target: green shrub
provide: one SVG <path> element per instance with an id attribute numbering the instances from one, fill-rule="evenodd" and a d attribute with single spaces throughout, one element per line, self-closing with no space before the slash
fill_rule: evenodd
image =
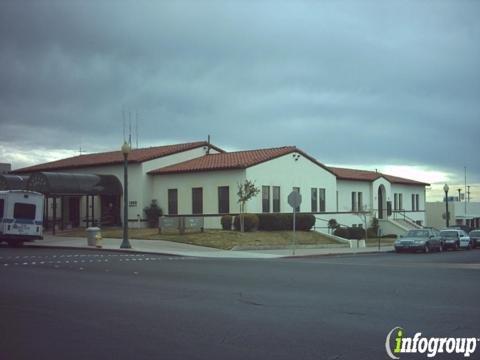
<path id="1" fill-rule="evenodd" d="M 259 230 L 268 231 L 279 231 L 292 230 L 293 226 L 293 214 L 289 213 L 260 213 L 262 214 L 257 214 L 259 219 Z M 315 216 L 311 214 L 296 214 L 296 224 L 295 229 L 301 231 L 309 231 L 315 224 Z"/>
<path id="2" fill-rule="evenodd" d="M 231 215 L 224 215 L 221 217 L 221 221 L 222 229 L 225 230 L 231 230 L 232 228 L 232 223 L 233 219 Z"/>
<path id="3" fill-rule="evenodd" d="M 349 228 L 343 227 L 337 227 L 334 232 L 333 234 L 336 236 L 341 237 L 347 239 L 349 239 Z"/>
<path id="4" fill-rule="evenodd" d="M 278 213 L 278 214 L 263 213 L 258 215 L 259 221 L 259 230 L 267 231 L 284 230 L 292 229 L 292 221 L 287 214 L 282 214 Z"/>
<path id="5" fill-rule="evenodd" d="M 349 239 L 354 239 L 359 240 L 364 238 L 365 236 L 365 230 L 361 227 L 352 227 L 348 229 L 349 231 Z"/>
<path id="6" fill-rule="evenodd" d="M 337 220 L 333 218 L 328 221 L 328 228 L 334 230 L 332 229 L 336 229 L 339 225 L 337 221 L 335 221 Z"/>
<path id="7" fill-rule="evenodd" d="M 296 227 L 295 225 L 296 230 L 303 231 L 309 231 L 315 224 L 315 220 L 316 222 L 315 216 L 311 214 L 300 214 L 296 215 Z M 293 216 L 292 214 L 292 218 L 293 220 Z"/>
<path id="8" fill-rule="evenodd" d="M 255 231 L 258 229 L 259 223 L 259 219 L 257 215 L 255 214 L 250 214 L 246 213 L 248 214 L 243 214 L 244 222 L 244 231 L 247 232 L 251 231 Z M 240 231 L 240 215 L 236 215 L 234 219 L 234 226 L 235 230 Z"/>
<path id="9" fill-rule="evenodd" d="M 144 212 L 147 218 L 148 224 L 148 226 L 152 228 L 157 227 L 158 227 L 159 223 L 159 217 L 163 215 L 163 211 L 162 210 L 158 205 L 156 200 L 152 200 L 150 206 L 144 208 Z"/>
<path id="10" fill-rule="evenodd" d="M 365 239 L 365 229 L 362 227 L 339 227 L 334 231 L 334 235 L 337 236 L 341 237 L 346 239 L 355 240 Z M 369 236 L 370 239 L 370 233 L 368 236 Z"/>

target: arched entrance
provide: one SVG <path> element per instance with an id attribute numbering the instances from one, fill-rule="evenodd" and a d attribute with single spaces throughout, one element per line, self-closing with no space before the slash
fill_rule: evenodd
<path id="1" fill-rule="evenodd" d="M 378 217 L 379 219 L 383 219 L 386 218 L 386 193 L 384 185 L 380 185 L 378 189 Z"/>

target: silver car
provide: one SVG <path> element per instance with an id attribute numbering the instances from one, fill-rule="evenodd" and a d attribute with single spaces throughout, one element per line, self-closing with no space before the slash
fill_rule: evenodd
<path id="1" fill-rule="evenodd" d="M 426 253 L 433 251 L 442 251 L 442 244 L 440 240 L 439 232 L 434 229 L 417 229 L 413 230 L 409 230 L 405 236 L 400 238 L 395 241 L 394 246 L 396 252 L 409 251 L 422 251 Z"/>

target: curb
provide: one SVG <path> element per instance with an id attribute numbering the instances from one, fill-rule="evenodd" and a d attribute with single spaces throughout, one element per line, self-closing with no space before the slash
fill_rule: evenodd
<path id="1" fill-rule="evenodd" d="M 285 258 L 289 258 L 293 259 L 298 258 L 305 258 L 326 257 L 332 257 L 336 256 L 338 257 L 356 255 L 368 255 L 377 254 L 390 253 L 394 253 L 394 250 L 389 250 L 387 251 L 375 251 L 361 252 L 339 253 L 314 254 L 308 255 L 299 255 L 291 256 L 293 255 L 282 257 Z"/>
<path id="2" fill-rule="evenodd" d="M 74 250 L 101 251 L 105 251 L 121 253 L 139 254 L 159 255 L 163 256 L 186 257 L 199 258 L 198 256 L 188 255 L 182 255 L 169 253 L 148 251 L 149 250 L 123 249 L 117 249 L 101 248 L 91 247 L 71 246 L 51 245 L 47 245 L 40 244 L 36 245 L 24 245 L 25 248 L 47 248 L 69 250 L 69 249 Z M 337 253 L 314 254 L 304 255 L 292 255 L 280 256 L 276 259 L 289 259 L 304 258 L 327 257 L 331 257 L 335 256 L 339 257 L 343 256 L 360 255 L 368 255 L 384 253 L 393 253 L 393 250 L 389 250 L 387 251 L 375 251 L 359 252 Z M 264 259 L 260 258 L 251 258 L 257 260 L 272 260 L 268 258 Z"/>
<path id="3" fill-rule="evenodd" d="M 291 249 L 292 245 L 276 245 L 278 246 L 273 245 L 269 246 L 270 245 L 258 246 L 249 246 L 235 245 L 230 251 L 244 251 L 267 250 L 287 250 Z M 326 245 L 322 246 L 316 245 L 296 245 L 296 249 L 340 249 L 350 248 L 345 244 L 329 244 L 335 246 L 330 246 Z"/>

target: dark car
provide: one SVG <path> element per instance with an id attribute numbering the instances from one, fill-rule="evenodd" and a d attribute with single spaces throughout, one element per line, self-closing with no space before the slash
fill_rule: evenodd
<path id="1" fill-rule="evenodd" d="M 472 246 L 475 247 L 480 247 L 480 230 L 474 230 L 470 231 L 469 235 L 472 242 Z"/>
<path id="2" fill-rule="evenodd" d="M 469 236 L 462 230 L 454 229 L 450 229 L 441 230 L 440 233 L 441 240 L 444 250 L 452 249 L 455 250 L 459 250 L 461 247 L 468 250 L 473 248 L 472 242 Z"/>
<path id="3" fill-rule="evenodd" d="M 472 230 L 469 226 L 465 225 L 451 225 L 453 226 L 449 226 L 448 229 L 452 229 L 463 230 L 467 235 Z"/>
<path id="4" fill-rule="evenodd" d="M 395 241 L 394 246 L 396 252 L 409 251 L 422 251 L 426 253 L 433 251 L 441 251 L 442 248 L 438 231 L 431 229 L 416 229 L 414 230 L 409 230 L 405 236 L 400 238 Z"/>

